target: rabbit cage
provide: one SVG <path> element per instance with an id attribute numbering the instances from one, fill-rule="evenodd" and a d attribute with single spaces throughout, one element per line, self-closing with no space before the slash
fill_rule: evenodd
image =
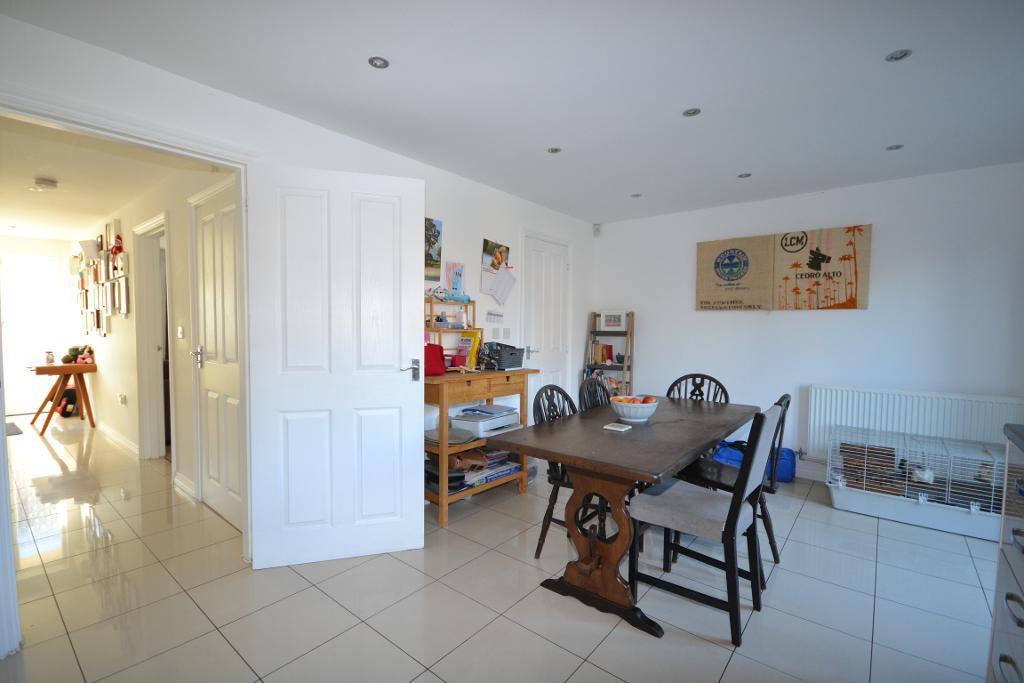
<path id="1" fill-rule="evenodd" d="M 828 481 L 833 503 L 836 508 L 955 533 L 998 541 L 1005 473 L 1003 446 L 998 444 L 929 437 L 848 427 L 834 427 L 830 434 L 827 459 Z"/>

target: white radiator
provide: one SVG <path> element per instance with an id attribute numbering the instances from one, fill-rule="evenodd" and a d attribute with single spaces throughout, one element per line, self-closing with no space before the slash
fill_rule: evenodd
<path id="1" fill-rule="evenodd" d="M 808 454 L 811 459 L 824 460 L 828 451 L 830 430 L 834 425 L 962 440 L 1000 443 L 1004 441 L 1003 426 L 1007 423 L 1024 423 L 1024 399 L 1016 398 L 921 392 L 871 390 L 848 387 L 811 385 L 809 397 L 808 436 Z"/>

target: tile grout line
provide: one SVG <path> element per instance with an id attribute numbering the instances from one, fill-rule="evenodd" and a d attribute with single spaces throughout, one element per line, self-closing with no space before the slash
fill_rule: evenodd
<path id="1" fill-rule="evenodd" d="M 352 615 L 356 620 L 356 622 L 323 642 L 318 644 L 312 648 L 289 660 L 279 666 L 266 674 L 266 676 L 270 676 L 286 667 L 296 661 L 315 651 L 341 637 L 345 634 L 361 625 L 366 625 L 364 620 L 361 619 L 334 599 L 317 585 L 312 583 L 311 588 L 315 589 L 329 600 L 336 604 L 347 613 Z M 300 592 L 308 590 L 307 588 Z M 257 610 L 254 614 L 261 610 Z M 241 653 L 238 654 L 241 658 Z"/>
<path id="2" fill-rule="evenodd" d="M 173 595 L 162 599 L 167 599 L 174 597 L 183 593 L 187 597 L 213 628 L 213 630 L 202 633 L 193 638 L 150 656 L 112 673 L 103 678 L 106 678 L 122 671 L 132 668 L 161 655 L 171 651 L 205 636 L 212 632 L 216 631 L 238 656 L 241 661 L 246 665 L 257 679 L 258 681 L 263 679 L 257 674 L 248 661 L 244 659 L 231 642 L 230 640 L 225 637 L 221 631 L 219 626 L 212 621 L 207 613 L 202 608 L 174 575 L 169 571 L 160 558 L 156 558 L 157 560 L 156 564 L 159 564 L 164 571 L 168 574 L 175 583 L 182 591 Z M 197 501 L 198 504 L 203 505 L 203 503 Z M 174 558 L 166 558 L 170 560 Z M 150 547 L 146 546 L 147 550 Z M 149 604 L 155 604 L 154 602 Z M 135 610 L 129 610 L 130 612 Z M 123 615 L 117 615 L 122 617 Z M 123 613 L 127 614 L 128 612 Z"/>
<path id="3" fill-rule="evenodd" d="M 29 524 L 29 530 L 35 544 L 37 553 L 39 554 L 40 566 L 50 588 L 50 596 L 53 600 L 55 606 L 64 628 L 64 634 L 71 649 L 83 681 L 87 680 L 86 679 L 80 657 L 75 646 L 58 600 L 56 599 L 57 593 L 54 588 L 47 569 L 46 563 L 42 561 L 42 555 L 38 549 L 38 543 L 35 538 L 35 533 L 30 522 Z M 113 514 L 117 515 L 119 520 L 122 519 L 119 512 L 115 509 Z M 91 513 L 93 505 L 90 505 L 90 513 Z M 25 501 L 21 501 L 23 508 Z M 21 496 L 19 491 L 19 500 Z"/>

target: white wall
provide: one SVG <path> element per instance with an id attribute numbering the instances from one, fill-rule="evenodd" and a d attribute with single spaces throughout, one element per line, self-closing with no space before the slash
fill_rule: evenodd
<path id="1" fill-rule="evenodd" d="M 807 386 L 816 382 L 877 388 L 1024 396 L 1024 318 L 1019 307 L 1024 291 L 1024 164 L 1013 164 L 864 185 L 811 194 L 606 224 L 595 246 L 594 306 L 637 311 L 636 361 L 638 390 L 662 395 L 675 376 L 701 370 L 722 379 L 733 401 L 765 406 L 787 391 L 794 396 L 786 439 L 794 447 L 806 444 Z M 699 312 L 695 310 L 696 243 L 700 241 L 863 223 L 873 223 L 870 308 L 863 311 Z"/>
<path id="2" fill-rule="evenodd" d="M 465 259 L 471 295 L 479 285 L 479 274 L 474 268 L 484 236 L 510 245 L 513 265 L 521 263 L 522 235 L 529 229 L 569 243 L 576 264 L 589 263 L 593 241 L 589 224 L 462 177 L 382 149 L 99 48 L 0 15 L 0 103 L 5 90 L 40 93 L 40 99 L 51 101 L 56 98 L 98 117 L 110 112 L 140 123 L 140 127 L 156 133 L 167 131 L 174 137 L 192 137 L 223 146 L 244 150 L 262 162 L 426 179 L 426 215 L 444 220 L 444 259 Z M 573 268 L 573 324 L 570 357 L 570 368 L 577 371 L 582 361 L 586 313 L 590 308 L 585 267 Z M 504 309 L 506 325 L 512 328 L 512 343 L 521 344 L 521 285 L 517 285 Z"/>
<path id="3" fill-rule="evenodd" d="M 85 343 L 80 315 L 77 307 L 75 286 L 68 269 L 72 246 L 71 241 L 0 235 L 0 305 L 4 353 L 6 410 L 11 414 L 35 411 L 53 383 L 53 377 L 40 377 L 29 373 L 25 368 L 45 364 L 45 351 L 52 350 L 58 363 L 70 346 Z"/>

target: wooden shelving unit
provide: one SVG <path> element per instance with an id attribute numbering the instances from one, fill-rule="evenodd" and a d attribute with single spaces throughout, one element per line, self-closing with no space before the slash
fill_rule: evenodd
<path id="1" fill-rule="evenodd" d="M 634 390 L 633 381 L 635 368 L 634 361 L 634 330 L 635 316 L 633 311 L 626 313 L 626 330 L 604 331 L 599 330 L 600 314 L 596 312 L 590 313 L 588 332 L 584 357 L 584 379 L 599 373 L 616 373 L 620 382 L 619 390 L 615 392 L 612 387 L 608 387 L 611 394 L 630 395 Z M 595 346 L 603 338 L 624 338 L 622 363 L 614 363 L 597 362 L 594 354 Z"/>
<path id="2" fill-rule="evenodd" d="M 448 352 L 455 348 L 454 344 L 445 345 L 445 335 L 459 335 L 468 330 L 474 330 L 478 332 L 482 341 L 483 329 L 476 326 L 476 301 L 462 302 L 456 302 L 440 301 L 427 295 L 424 299 L 424 308 L 425 331 L 429 334 L 429 342 L 441 345 Z M 438 327 L 435 323 L 435 317 L 443 311 L 450 313 L 459 310 L 464 311 L 468 327 L 458 328 Z"/>

